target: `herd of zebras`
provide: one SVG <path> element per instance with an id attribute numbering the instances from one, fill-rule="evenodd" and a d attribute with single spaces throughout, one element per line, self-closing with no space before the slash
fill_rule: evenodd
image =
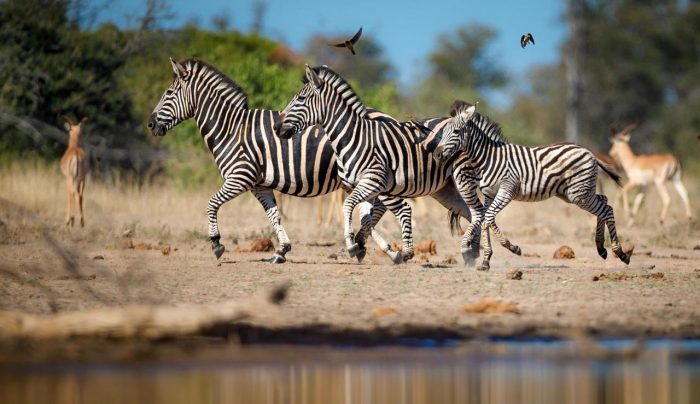
<path id="1" fill-rule="evenodd" d="M 513 144 L 503 137 L 497 124 L 476 111 L 476 106 L 463 102 L 454 102 L 450 118 L 401 121 L 365 106 L 346 80 L 328 67 L 306 67 L 302 86 L 282 112 L 248 108 L 246 92 L 210 64 L 194 59 L 177 62 L 171 59 L 174 80 L 161 97 L 147 124 L 154 135 L 162 136 L 182 121 L 194 118 L 205 142 L 214 157 L 224 182 L 208 203 L 209 236 L 214 253 L 219 259 L 224 251 L 217 222 L 217 212 L 224 203 L 250 190 L 264 208 L 280 244 L 271 261 L 282 264 L 292 246 L 282 224 L 273 191 L 300 197 L 325 195 L 342 187 L 349 193 L 343 205 L 344 237 L 348 253 L 360 261 L 366 253 L 365 243 L 369 235 L 397 264 L 413 257 L 411 208 L 404 198 L 431 196 L 448 210 L 452 229 L 459 228 L 460 216 L 470 221 L 461 242 L 461 252 L 466 265 L 473 265 L 483 244 L 484 260 L 478 269 L 488 269 L 491 256 L 490 231 L 511 253 L 520 254 L 520 248 L 510 243 L 496 225 L 495 217 L 511 200 L 540 201 L 555 196 L 597 216 L 595 239 L 598 254 L 605 259 L 604 232 L 607 226 L 614 254 L 627 264 L 631 258 L 622 249 L 617 237 L 613 212 L 604 195 L 596 194 L 596 180 L 599 167 L 618 182 L 619 177 L 590 151 L 578 145 L 563 143 L 540 147 L 526 147 Z M 399 219 L 404 247 L 396 252 L 373 227 L 388 209 Z M 357 234 L 353 233 L 352 212 L 359 205 L 362 226 Z M 485 196 L 482 204 L 476 190 Z"/>

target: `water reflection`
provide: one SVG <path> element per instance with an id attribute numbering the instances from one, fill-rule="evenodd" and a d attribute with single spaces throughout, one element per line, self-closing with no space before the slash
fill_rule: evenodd
<path id="1" fill-rule="evenodd" d="M 2 403 L 213 403 L 217 402 L 248 403 L 508 403 L 518 402 L 539 403 L 700 403 L 700 365 L 697 361 L 700 342 L 657 342 L 646 345 L 641 355 L 619 355 L 629 344 L 607 344 L 608 355 L 587 354 L 567 343 L 512 343 L 470 344 L 444 348 L 366 348 L 256 347 L 197 359 L 160 360 L 150 363 L 116 364 L 38 365 L 0 369 L 0 395 Z"/>

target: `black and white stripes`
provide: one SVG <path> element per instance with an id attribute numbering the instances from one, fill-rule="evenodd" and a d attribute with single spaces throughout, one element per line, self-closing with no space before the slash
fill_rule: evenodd
<path id="1" fill-rule="evenodd" d="M 240 87 L 212 66 L 197 60 L 186 60 L 182 64 L 171 60 L 175 80 L 165 92 L 149 120 L 149 127 L 154 135 L 163 135 L 174 126 L 187 119 L 194 118 L 208 148 L 212 152 L 225 184 L 211 197 L 208 205 L 209 235 L 215 255 L 219 258 L 225 249 L 220 242 L 217 215 L 221 205 L 243 193 L 250 190 L 263 206 L 279 240 L 279 246 L 272 261 L 278 263 L 285 262 L 285 255 L 291 248 L 291 243 L 283 227 L 272 190 L 301 197 L 311 197 L 326 194 L 339 188 L 338 167 L 334 153 L 326 137 L 320 135 L 319 130 L 312 128 L 293 140 L 283 140 L 273 135 L 273 127 L 279 116 L 278 112 L 266 110 L 251 110 L 247 108 L 247 95 Z M 399 215 L 408 215 L 400 221 L 410 225 L 410 209 L 404 200 L 395 198 L 382 198 L 387 204 L 377 201 L 373 209 L 369 206 L 362 211 L 367 215 L 365 233 L 369 232 L 371 227 L 388 208 Z M 391 250 L 389 246 L 380 236 L 375 234 L 381 248 L 394 259 L 402 258 L 400 254 Z M 410 235 L 410 229 L 402 228 L 404 234 Z M 411 246 L 411 240 L 404 240 L 404 244 Z"/>
<path id="2" fill-rule="evenodd" d="M 629 263 L 629 256 L 622 251 L 617 237 L 613 212 L 604 195 L 595 195 L 598 165 L 618 182 L 620 178 L 603 163 L 597 160 L 591 151 L 581 146 L 569 143 L 562 143 L 539 147 L 529 147 L 512 144 L 501 135 L 500 128 L 486 117 L 474 112 L 473 106 L 462 102 L 456 102 L 452 119 L 446 124 L 440 141 L 435 151 L 436 158 L 444 161 L 460 156 L 466 157 L 480 179 L 479 186 L 485 197 L 485 214 L 474 218 L 473 226 L 481 226 L 482 232 L 495 224 L 495 217 L 511 200 L 530 201 L 540 201 L 555 196 L 567 202 L 573 203 L 598 217 L 595 240 L 600 257 L 606 258 L 607 253 L 604 247 L 604 226 L 608 227 L 614 252 L 625 263 Z M 491 251 L 485 252 L 484 265 L 487 269 Z"/>

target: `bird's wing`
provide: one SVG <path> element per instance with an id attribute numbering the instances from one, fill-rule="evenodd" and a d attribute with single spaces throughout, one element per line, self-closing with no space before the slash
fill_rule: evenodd
<path id="1" fill-rule="evenodd" d="M 534 38 L 530 32 L 528 35 L 528 36 L 533 45 L 535 44 Z"/>
<path id="2" fill-rule="evenodd" d="M 355 35 L 350 40 L 351 43 L 354 44 L 360 39 L 362 32 L 362 26 Z"/>
<path id="3" fill-rule="evenodd" d="M 521 37 L 520 44 L 521 42 L 521 47 L 523 47 L 524 48 L 527 42 L 526 41 L 526 37 L 527 36 L 523 35 Z"/>
<path id="4" fill-rule="evenodd" d="M 346 47 L 345 43 L 343 42 L 344 43 L 333 44 L 329 44 L 329 46 L 338 47 Z"/>

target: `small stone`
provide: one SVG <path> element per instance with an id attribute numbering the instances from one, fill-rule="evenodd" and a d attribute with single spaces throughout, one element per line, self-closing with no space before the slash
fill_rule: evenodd
<path id="1" fill-rule="evenodd" d="M 507 279 L 516 280 L 521 280 L 522 278 L 523 272 L 519 270 L 513 269 L 514 270 L 510 270 L 506 273 L 506 277 Z"/>
<path id="2" fill-rule="evenodd" d="M 104 260 L 104 256 L 100 255 L 97 255 L 92 258 L 95 260 Z"/>
<path id="3" fill-rule="evenodd" d="M 623 252 L 631 256 L 634 250 L 635 246 L 634 244 L 628 241 L 626 241 L 621 243 L 621 248 Z"/>
<path id="4" fill-rule="evenodd" d="M 437 253 L 436 246 L 436 242 L 433 240 L 424 240 L 422 241 L 416 245 L 414 249 L 416 254 L 423 254 L 436 255 Z"/>
<path id="5" fill-rule="evenodd" d="M 558 259 L 574 259 L 575 255 L 574 250 L 570 247 L 565 245 L 560 247 L 554 252 L 553 258 Z"/>

